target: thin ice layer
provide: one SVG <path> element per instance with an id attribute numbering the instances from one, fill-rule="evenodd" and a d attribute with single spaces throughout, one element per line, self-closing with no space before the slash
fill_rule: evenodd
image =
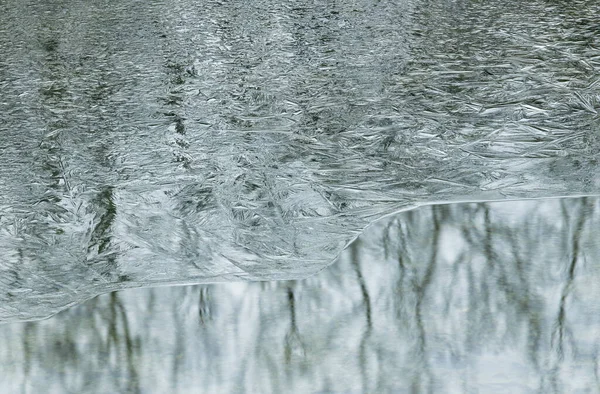
<path id="1" fill-rule="evenodd" d="M 588 1 L 448 1 L 312 2 L 263 0 L 250 2 L 172 0 L 144 2 L 129 0 L 74 1 L 8 0 L 0 15 L 0 320 L 39 318 L 103 292 L 127 287 L 237 280 L 304 278 L 328 265 L 367 225 L 385 214 L 431 202 L 597 194 L 600 190 L 598 173 L 600 78 L 599 3 Z"/>

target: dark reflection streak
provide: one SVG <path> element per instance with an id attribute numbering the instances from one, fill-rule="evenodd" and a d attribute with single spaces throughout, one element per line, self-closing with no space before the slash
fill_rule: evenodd
<path id="1" fill-rule="evenodd" d="M 199 293 L 198 306 L 198 315 L 201 326 L 207 324 L 211 319 L 211 310 L 210 289 L 208 286 L 201 286 Z"/>
<path id="2" fill-rule="evenodd" d="M 402 222 L 398 222 L 398 226 L 400 230 L 400 245 L 398 256 L 398 260 L 399 274 L 396 287 L 396 297 L 394 297 L 397 306 L 395 307 L 396 317 L 396 321 L 401 325 L 407 321 L 407 316 L 404 316 L 405 310 L 404 304 L 405 293 L 406 289 L 404 285 L 407 270 L 406 266 L 408 262 L 404 261 L 411 258 L 407 255 L 408 249 L 406 249 L 408 234 L 402 226 Z"/>
<path id="3" fill-rule="evenodd" d="M 436 267 L 439 244 L 440 227 L 439 212 L 437 211 L 444 209 L 444 207 L 435 207 L 433 210 L 433 235 L 431 245 L 431 253 L 429 262 L 425 273 L 421 283 L 416 284 L 417 298 L 416 308 L 418 321 L 423 334 L 422 339 L 422 350 L 424 350 L 425 342 L 424 331 L 422 323 L 422 307 L 426 291 L 432 280 Z"/>
<path id="4" fill-rule="evenodd" d="M 459 279 L 460 271 L 464 262 L 468 260 L 465 252 L 461 252 L 456 258 L 452 265 L 452 277 L 449 288 L 452 289 L 458 288 L 455 286 L 460 286 L 457 282 Z M 455 293 L 454 291 L 451 291 L 445 299 L 445 304 L 443 316 L 449 316 L 451 312 L 452 308 L 452 304 Z M 465 213 L 462 215 L 466 216 L 468 221 L 471 222 L 474 210 L 469 207 L 471 206 L 465 206 Z M 453 209 L 452 212 L 449 212 L 448 221 L 452 223 L 458 219 L 454 217 L 455 213 Z M 461 228 L 462 233 L 466 232 L 466 228 Z"/>
<path id="5" fill-rule="evenodd" d="M 109 301 L 110 309 L 110 316 L 108 324 L 107 348 L 105 352 L 109 353 L 113 345 L 115 348 L 118 341 L 117 329 L 116 324 L 117 324 L 116 303 L 116 298 L 117 296 L 115 291 L 110 294 L 110 303 Z"/>
<path id="6" fill-rule="evenodd" d="M 363 299 L 363 304 L 365 308 L 365 315 L 368 329 L 371 330 L 372 326 L 371 307 L 370 297 L 368 291 L 364 278 L 360 269 L 359 257 L 358 248 L 360 241 L 357 241 L 352 244 L 351 248 L 352 262 L 360 286 L 361 292 Z"/>
<path id="7" fill-rule="evenodd" d="M 563 226 L 567 227 L 569 226 L 569 220 L 568 220 L 571 216 L 567 208 L 567 205 L 561 202 L 560 207 L 561 216 L 563 224 Z M 561 250 L 568 252 L 571 245 L 571 238 L 570 240 L 568 236 L 565 236 L 560 238 L 561 246 Z M 568 229 L 568 227 L 566 231 L 565 229 L 565 233 L 567 233 Z"/>
<path id="8" fill-rule="evenodd" d="M 31 370 L 32 350 L 32 343 L 35 343 L 35 337 L 34 339 L 35 329 L 34 330 L 35 324 L 30 322 L 26 322 L 24 327 L 23 344 L 23 350 L 24 360 L 23 365 L 24 371 L 22 388 L 24 393 L 26 393 L 28 385 L 27 384 Z"/>
<path id="9" fill-rule="evenodd" d="M 285 362 L 289 365 L 292 359 L 292 355 L 294 348 L 299 351 L 303 357 L 305 354 L 305 350 L 303 342 L 301 338 L 297 324 L 296 311 L 296 303 L 294 290 L 295 282 L 289 282 L 287 289 L 287 302 L 289 310 L 290 322 L 290 330 L 286 337 L 285 352 Z M 292 372 L 289 369 L 288 372 Z"/>
<path id="10" fill-rule="evenodd" d="M 467 267 L 468 290 L 469 298 L 468 296 L 469 307 L 467 323 L 469 332 L 467 335 L 467 346 L 470 352 L 474 349 L 477 341 L 478 331 L 484 326 L 492 324 L 490 313 L 490 289 L 487 277 L 492 278 L 492 274 L 494 269 L 490 216 L 486 206 L 477 206 L 472 217 L 472 223 L 463 225 L 462 230 L 463 237 L 469 245 L 469 249 L 480 251 L 486 265 L 487 270 L 491 273 L 480 279 L 474 259 Z M 480 212 L 483 212 L 483 223 L 480 222 Z"/>
<path id="11" fill-rule="evenodd" d="M 111 292 L 109 300 L 109 307 L 110 315 L 107 324 L 108 331 L 106 347 L 106 353 L 111 355 L 111 349 L 117 356 L 117 360 L 119 357 L 120 350 L 118 345 L 120 340 L 118 333 L 117 327 L 117 323 L 118 319 L 116 307 L 117 300 L 117 296 L 116 292 Z M 112 373 L 117 374 L 117 372 L 115 371 Z"/>
<path id="12" fill-rule="evenodd" d="M 421 358 L 423 374 L 428 377 L 429 383 L 433 383 L 431 373 L 429 369 L 429 364 L 426 357 L 427 340 L 426 335 L 426 330 L 423 321 L 423 303 L 425 299 L 427 289 L 433 278 L 436 269 L 438 254 L 440 234 L 441 225 L 440 224 L 440 218 L 448 207 L 442 206 L 436 206 L 432 208 L 433 226 L 431 246 L 431 255 L 425 273 L 421 282 L 415 284 L 416 301 L 415 310 L 415 320 L 418 330 L 418 338 L 419 354 Z M 413 382 L 418 385 L 412 387 L 413 392 L 419 388 L 418 382 Z M 432 386 L 429 387 L 431 392 Z"/>
<path id="13" fill-rule="evenodd" d="M 122 321 L 124 333 L 123 332 L 126 348 L 126 352 L 127 364 L 129 372 L 128 387 L 128 393 L 140 393 L 139 376 L 134 358 L 135 358 L 136 346 L 132 339 L 126 312 L 119 299 L 117 299 L 118 307 Z"/>
<path id="14" fill-rule="evenodd" d="M 184 343 L 185 335 L 183 331 L 184 324 L 183 320 L 181 316 L 183 312 L 178 306 L 174 305 L 172 309 L 172 317 L 174 322 L 175 336 L 175 344 L 173 361 L 172 366 L 172 378 L 174 389 L 177 389 L 178 381 L 177 377 L 179 376 L 182 362 L 185 356 L 185 347 Z"/>
<path id="15" fill-rule="evenodd" d="M 291 326 L 294 331 L 297 331 L 296 320 L 295 301 L 293 289 L 292 290 L 291 286 L 287 288 L 288 303 L 290 310 L 290 316 Z"/>
<path id="16" fill-rule="evenodd" d="M 519 249 L 519 239 L 517 235 L 512 232 L 508 232 L 507 237 L 511 247 L 511 252 L 515 266 L 517 282 L 507 294 L 509 300 L 514 299 L 518 309 L 519 315 L 527 317 L 529 330 L 528 333 L 528 355 L 536 371 L 540 372 L 540 365 L 538 357 L 539 356 L 540 340 L 542 333 L 542 328 L 538 314 L 538 305 L 532 299 L 533 295 L 529 291 L 525 291 L 529 286 L 525 278 L 525 258 L 521 256 Z M 535 241 L 528 239 L 526 244 L 530 244 Z M 523 296 L 519 297 L 520 293 Z"/>
<path id="17" fill-rule="evenodd" d="M 492 235 L 491 220 L 488 206 L 483 206 L 484 227 L 483 242 L 485 259 L 487 264 L 489 274 L 487 276 L 491 279 L 494 277 L 496 268 L 494 260 L 494 256 Z M 483 321 L 493 325 L 493 317 L 491 313 L 491 303 L 492 303 L 490 291 L 492 291 L 489 281 L 483 280 L 481 289 L 483 302 L 489 308 L 483 309 L 484 314 L 489 314 L 489 316 L 481 316 L 485 319 Z"/>
<path id="18" fill-rule="evenodd" d="M 568 271 L 567 279 L 562 292 L 556 324 L 556 331 L 555 333 L 558 337 L 558 342 L 556 345 L 556 349 L 559 360 L 563 361 L 564 355 L 564 342 L 565 338 L 569 333 L 565 325 L 566 313 L 566 300 L 572 290 L 577 266 L 577 262 L 579 258 L 581 236 L 585 222 L 588 216 L 586 208 L 589 205 L 586 198 L 581 199 L 581 205 L 576 226 L 572 234 L 571 241 L 571 259 Z M 569 215 L 563 201 L 561 201 L 562 211 L 563 215 Z M 565 222 L 568 222 L 569 216 L 564 217 Z"/>
<path id="19" fill-rule="evenodd" d="M 125 311 L 116 292 L 112 292 L 110 295 L 110 310 L 109 333 L 107 347 L 107 351 L 110 352 L 111 342 L 114 347 L 117 354 L 120 353 L 120 348 L 119 344 L 121 336 L 119 335 L 117 327 L 119 319 L 122 319 L 123 331 L 123 336 L 125 343 L 125 356 L 127 363 L 127 367 L 129 375 L 127 392 L 130 393 L 140 393 L 138 373 L 133 360 L 134 354 L 134 346 L 131 338 L 128 321 L 127 320 Z"/>
<path id="20" fill-rule="evenodd" d="M 298 335 L 298 329 L 296 323 L 295 298 L 291 283 L 287 288 L 287 297 L 288 305 L 290 316 L 290 330 L 287 337 L 285 348 L 285 361 L 289 364 L 291 360 L 292 350 L 292 339 Z"/>
<path id="21" fill-rule="evenodd" d="M 485 237 L 484 245 L 485 249 L 485 255 L 487 259 L 488 264 L 491 270 L 493 271 L 495 265 L 494 256 L 493 245 L 493 241 L 492 237 L 493 231 L 491 223 L 490 212 L 489 207 L 486 206 L 484 209 Z"/>
<path id="22" fill-rule="evenodd" d="M 363 301 L 363 305 L 365 309 L 366 329 L 364 330 L 360 345 L 359 360 L 362 378 L 363 392 L 368 392 L 368 378 L 366 362 L 366 345 L 372 331 L 372 316 L 370 296 L 363 276 L 360 268 L 359 257 L 359 239 L 351 245 L 351 261 L 358 280 L 361 291 Z"/>
<path id="23" fill-rule="evenodd" d="M 523 318 L 527 320 L 527 355 L 536 371 L 540 372 L 539 356 L 540 340 L 542 333 L 542 328 L 538 314 L 539 306 L 535 301 L 535 295 L 529 290 L 530 286 L 525 279 L 523 258 L 519 249 L 519 245 L 523 242 L 523 238 L 519 239 L 509 228 L 505 230 L 487 227 L 487 233 L 496 235 L 489 245 L 488 258 L 496 258 L 501 263 L 496 265 L 498 275 L 497 286 L 499 290 L 503 291 L 508 306 L 513 306 L 516 314 L 516 320 Z M 510 252 L 512 259 L 502 259 L 501 255 L 495 253 L 492 249 L 493 245 L 501 245 L 501 238 L 505 238 L 510 246 Z M 524 221 L 524 228 L 531 228 L 530 220 Z M 531 245 L 535 242 L 526 238 L 527 245 Z M 509 336 L 511 331 L 506 332 Z M 514 272 L 510 269 L 514 267 Z M 530 232 L 526 232 L 528 236 Z"/>

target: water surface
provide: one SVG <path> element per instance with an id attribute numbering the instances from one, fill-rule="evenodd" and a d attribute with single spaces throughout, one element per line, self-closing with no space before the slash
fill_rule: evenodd
<path id="1" fill-rule="evenodd" d="M 600 242 L 600 199 L 557 199 L 525 202 L 431 206 L 403 213 L 371 226 L 333 265 L 308 279 L 293 281 L 249 282 L 130 290 L 101 296 L 44 321 L 0 325 L 0 392 L 8 393 L 402 393 L 598 393 L 600 339 Z"/>

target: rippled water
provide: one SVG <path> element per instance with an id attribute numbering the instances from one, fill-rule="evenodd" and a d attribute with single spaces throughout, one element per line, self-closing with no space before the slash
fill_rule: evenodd
<path id="1" fill-rule="evenodd" d="M 368 224 L 387 214 L 429 202 L 597 194 L 600 188 L 598 175 L 600 80 L 599 3 L 595 1 L 496 1 L 446 0 L 320 2 L 262 0 L 248 2 L 172 0 L 166 1 L 103 0 L 95 1 L 2 0 L 0 8 L 0 321 L 42 318 L 103 292 L 127 287 L 253 279 L 288 279 L 305 277 L 326 267 Z"/>
<path id="2" fill-rule="evenodd" d="M 426 207 L 394 216 L 374 225 L 342 254 L 336 263 L 311 278 L 295 281 L 248 282 L 132 290 L 104 295 L 44 321 L 0 325 L 0 393 L 458 393 L 598 393 L 600 338 L 600 249 L 600 200 L 587 198 L 506 203 L 446 205 Z"/>

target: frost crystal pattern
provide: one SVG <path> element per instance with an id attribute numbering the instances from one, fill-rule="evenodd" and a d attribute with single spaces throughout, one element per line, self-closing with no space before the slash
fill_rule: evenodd
<path id="1" fill-rule="evenodd" d="M 85 1 L 7 0 L 0 15 L 0 320 L 41 318 L 103 292 L 129 287 L 221 281 L 301 278 L 325 268 L 367 225 L 387 214 L 435 202 L 532 198 L 568 195 L 595 195 L 600 189 L 598 158 L 600 131 L 600 3 L 594 1 L 440 0 L 274 1 L 111 0 Z"/>

